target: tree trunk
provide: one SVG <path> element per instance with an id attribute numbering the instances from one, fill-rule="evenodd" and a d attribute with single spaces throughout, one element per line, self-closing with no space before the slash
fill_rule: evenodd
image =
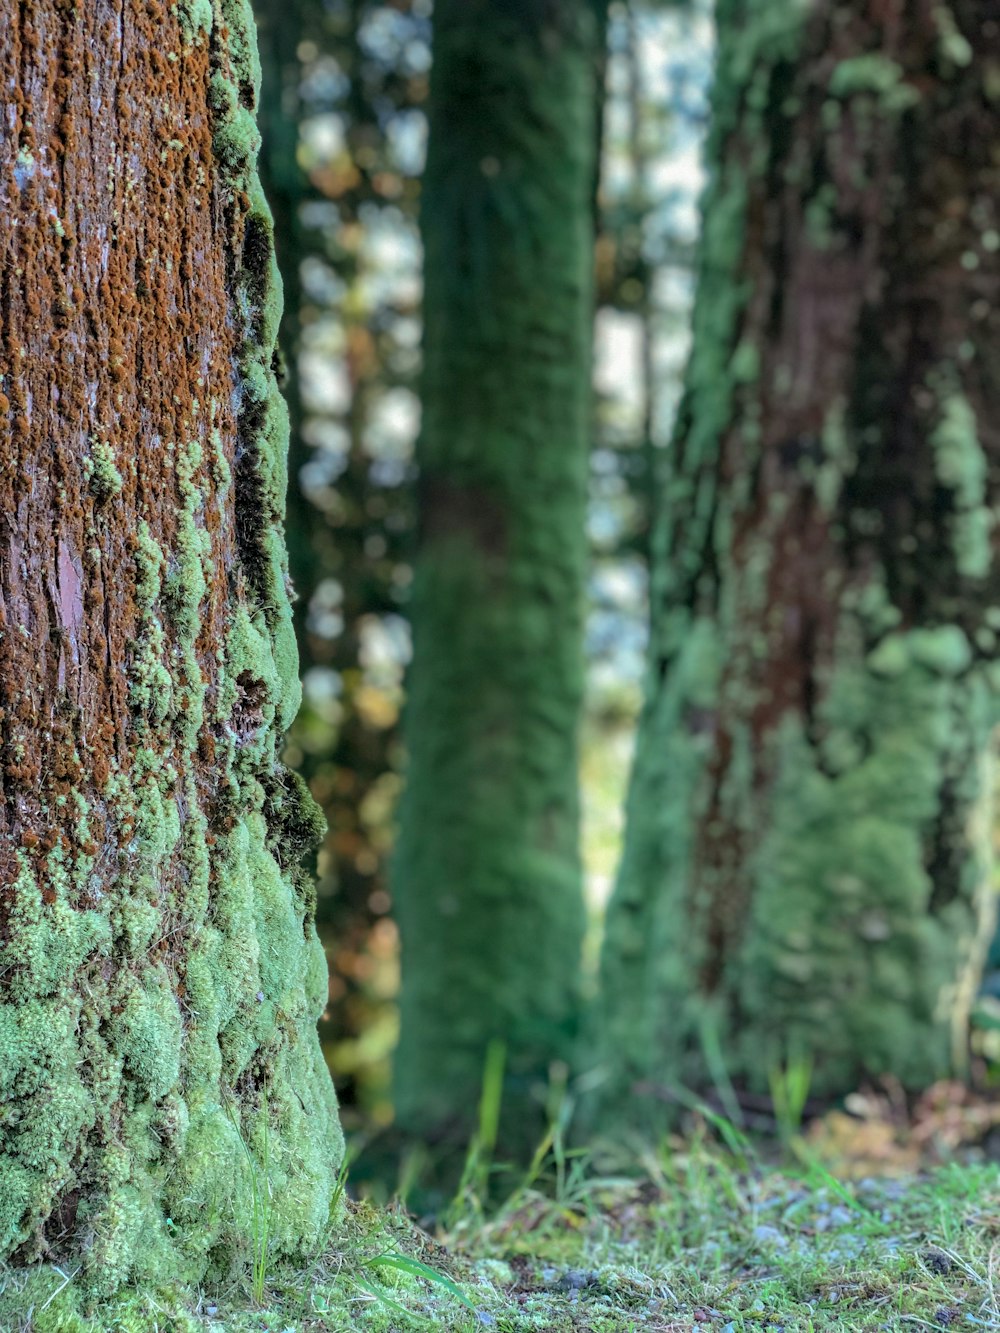
<path id="1" fill-rule="evenodd" d="M 391 625 L 402 612 L 414 517 L 412 477 L 389 480 L 380 471 L 379 409 L 392 389 L 415 387 L 414 355 L 400 334 L 415 315 L 416 294 L 401 273 L 388 283 L 372 239 L 389 226 L 395 240 L 411 241 L 416 230 L 418 181 L 402 171 L 406 159 L 393 134 L 423 106 L 427 81 L 418 57 L 430 27 L 411 0 L 379 5 L 353 0 L 336 13 L 311 0 L 259 0 L 256 7 L 264 72 L 262 173 L 272 210 L 286 296 L 282 334 L 292 426 L 288 515 L 290 568 L 299 596 L 296 625 L 304 674 L 314 666 L 334 672 L 338 687 L 335 722 L 313 709 L 309 695 L 289 738 L 299 769 L 330 823 L 319 859 L 317 927 L 335 967 L 320 1032 L 337 1085 L 342 1111 L 357 1105 L 376 1116 L 388 1103 L 388 1051 L 395 1015 L 395 992 L 388 996 L 381 975 L 394 970 L 395 960 L 373 967 L 398 940 L 389 919 L 388 849 L 400 752 L 399 721 L 394 693 L 381 684 L 367 652 L 372 624 Z M 298 372 L 300 341 L 324 326 L 338 328 L 341 348 L 329 351 L 331 369 L 345 379 L 346 404 L 329 411 L 306 405 Z M 336 166 L 312 160 L 308 178 L 296 160 L 301 114 L 335 118 L 346 151 Z M 325 292 L 305 289 L 298 276 L 308 258 L 336 277 Z M 344 451 L 326 477 L 321 469 L 337 455 L 312 440 L 334 423 L 343 430 Z M 367 38 L 391 10 L 394 37 L 390 49 Z M 338 626 L 314 611 L 335 588 Z M 327 220 L 318 226 L 302 207 L 325 201 Z M 316 70 L 333 61 L 343 80 L 316 79 Z M 313 49 L 305 63 L 299 59 L 303 42 Z M 375 1027 L 388 1035 L 373 1041 Z"/>
<path id="2" fill-rule="evenodd" d="M 967 1017 L 993 909 L 991 833 L 999 628 L 995 519 L 1000 498 L 1000 291 L 997 138 L 1000 127 L 996 16 L 985 0 L 952 3 L 781 5 L 725 0 L 718 5 L 720 48 L 700 282 L 686 391 L 673 448 L 655 561 L 651 673 L 630 800 L 626 852 L 609 919 L 604 965 L 611 1081 L 705 1082 L 718 1046 L 734 1079 L 760 1086 L 780 1063 L 812 1059 L 816 1089 L 844 1092 L 864 1077 L 891 1074 L 914 1088 L 965 1065 Z"/>
<path id="3" fill-rule="evenodd" d="M 574 1021 L 583 914 L 578 850 L 577 725 L 580 701 L 592 303 L 592 200 L 602 27 L 597 5 L 536 0 L 441 0 L 436 4 L 429 143 L 422 221 L 425 250 L 424 419 L 420 442 L 419 540 L 412 605 L 414 650 L 404 731 L 410 757 L 395 866 L 395 894 L 403 950 L 402 1027 L 396 1072 L 397 1120 L 405 1130 L 451 1127 L 467 1134 L 491 1038 L 507 1045 L 509 1121 L 531 1078 L 569 1051 Z"/>
<path id="4" fill-rule="evenodd" d="M 4 249 L 0 370 L 9 442 L 0 461 L 0 704 L 3 720 L 0 782 L 0 1257 L 76 1264 L 97 1294 L 129 1281 L 213 1280 L 244 1261 L 252 1249 L 253 1187 L 244 1152 L 266 1164 L 271 1257 L 310 1250 L 324 1231 L 342 1147 L 332 1091 L 314 1030 L 325 996 L 325 968 L 312 923 L 311 886 L 298 861 L 317 834 L 315 808 L 275 753 L 299 699 L 282 530 L 288 419 L 271 367 L 281 300 L 268 209 L 256 180 L 254 110 L 258 73 L 251 13 L 241 0 L 179 4 L 3 0 L 0 57 L 10 116 L 1 145 Z"/>

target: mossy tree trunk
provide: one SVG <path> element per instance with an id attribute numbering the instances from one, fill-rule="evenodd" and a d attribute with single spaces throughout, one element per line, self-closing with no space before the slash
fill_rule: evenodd
<path id="1" fill-rule="evenodd" d="M 719 0 L 719 66 L 693 348 L 668 474 L 654 575 L 652 665 L 630 801 L 625 857 L 609 917 L 604 966 L 610 1084 L 656 1093 L 675 1079 L 705 1084 L 716 1048 L 736 1081 L 760 1087 L 782 1062 L 812 1059 L 816 1089 L 843 1092 L 866 1076 L 891 1075 L 916 1088 L 965 1064 L 967 1016 L 993 908 L 991 831 L 1000 590 L 995 525 L 1000 499 L 1000 249 L 996 11 L 984 0 L 912 4 L 890 17 L 869 3 L 780 4 Z"/>
<path id="2" fill-rule="evenodd" d="M 394 895 L 402 939 L 402 1029 L 396 1069 L 397 1122 L 407 1131 L 450 1128 L 467 1135 L 491 1038 L 505 1042 L 509 1077 L 505 1119 L 516 1124 L 532 1079 L 569 1052 L 575 1016 L 583 913 L 578 849 L 577 724 L 580 705 L 592 304 L 593 188 L 603 33 L 598 6 L 567 1 L 441 0 L 435 5 L 429 152 L 422 202 L 425 263 L 423 428 L 419 443 L 419 537 L 411 615 L 415 646 L 404 727 L 409 763 L 395 866 Z"/>
<path id="3" fill-rule="evenodd" d="M 250 1258 L 254 1207 L 245 1150 L 267 1164 L 272 1258 L 310 1251 L 325 1229 L 342 1146 L 334 1100 L 314 1030 L 325 996 L 325 968 L 312 923 L 311 887 L 298 862 L 317 834 L 315 808 L 275 754 L 299 698 L 282 534 L 288 418 L 271 367 L 281 301 L 268 212 L 255 172 L 257 65 L 252 16 L 241 0 L 179 4 L 6 0 L 0 7 L 0 63 L 10 116 L 0 147 L 3 239 L 0 407 L 9 433 L 0 466 L 0 710 L 0 1259 L 65 1263 L 98 1295 L 126 1283 L 218 1279 Z"/>

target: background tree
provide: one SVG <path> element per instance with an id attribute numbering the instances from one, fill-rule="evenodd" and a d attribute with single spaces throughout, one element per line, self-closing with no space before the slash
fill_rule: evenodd
<path id="1" fill-rule="evenodd" d="M 325 991 L 325 968 L 312 923 L 312 885 L 298 863 L 318 833 L 315 806 L 275 753 L 300 699 L 282 533 L 288 419 L 271 370 L 280 305 L 269 212 L 256 178 L 254 108 L 259 78 L 252 17 L 240 0 L 172 7 L 101 0 L 81 8 L 43 0 L 2 5 L 0 57 L 12 118 L 2 142 L 3 246 L 0 405 L 9 431 L 0 474 L 5 533 L 0 561 L 0 783 L 0 1257 L 77 1263 L 98 1293 L 128 1281 L 217 1279 L 249 1256 L 253 1210 L 244 1152 L 268 1156 L 271 1256 L 306 1253 L 324 1232 L 342 1148 L 333 1094 L 314 1029 Z"/>
<path id="2" fill-rule="evenodd" d="M 491 1037 L 506 1042 L 513 1095 L 525 1103 L 527 1082 L 555 1057 L 568 1055 L 575 1019 L 583 912 L 578 848 L 577 727 L 581 698 L 594 188 L 604 23 L 596 5 L 440 0 L 435 7 L 429 144 L 422 223 L 425 251 L 423 426 L 419 444 L 419 539 L 411 610 L 414 644 L 405 729 L 409 760 L 395 863 L 395 900 L 402 940 L 401 1034 L 396 1069 L 397 1120 L 406 1131 L 427 1131 L 452 1118 L 466 1134 Z"/>
<path id="3" fill-rule="evenodd" d="M 596 252 L 595 405 L 588 505 L 589 580 L 585 654 L 587 677 L 581 745 L 583 853 L 590 920 L 585 946 L 584 981 L 588 999 L 595 993 L 604 912 L 620 859 L 624 808 L 648 644 L 648 571 L 651 525 L 662 468 L 681 391 L 689 338 L 700 193 L 703 185 L 702 153 L 714 46 L 714 28 L 707 0 L 679 6 L 671 0 L 631 0 L 609 6 L 608 51 Z"/>
<path id="4" fill-rule="evenodd" d="M 264 66 L 262 162 L 285 284 L 286 308 L 282 337 L 293 421 L 289 497 L 290 565 L 298 596 L 296 621 L 305 685 L 304 706 L 290 733 L 286 758 L 303 774 L 329 822 L 319 860 L 317 924 L 331 963 L 329 1003 L 320 1030 L 346 1118 L 358 1113 L 379 1124 L 390 1114 L 388 1056 L 397 1030 L 398 943 L 387 880 L 391 819 L 399 784 L 401 678 L 409 644 L 402 609 L 409 583 L 414 504 L 412 450 L 418 413 L 415 384 L 419 361 L 419 242 L 416 217 L 429 51 L 427 5 L 347 0 L 334 4 L 259 0 L 256 6 Z"/>
<path id="5" fill-rule="evenodd" d="M 346 1119 L 382 1123 L 391 1113 L 387 1059 L 396 1032 L 397 939 L 385 869 L 398 782 L 400 675 L 408 644 L 402 615 L 408 593 L 414 524 L 412 449 L 417 419 L 414 390 L 418 365 L 420 257 L 415 218 L 423 156 L 430 21 L 428 4 L 347 0 L 321 5 L 260 2 L 256 6 L 263 61 L 262 163 L 286 288 L 282 335 L 293 424 L 290 463 L 290 555 L 306 695 L 285 755 L 306 777 L 330 824 L 319 861 L 317 924 L 331 963 L 330 994 L 321 1034 Z M 592 910 L 585 983 L 592 986 L 600 915 L 618 855 L 620 812 L 644 655 L 650 467 L 668 437 L 686 340 L 697 183 L 693 163 L 701 133 L 709 45 L 703 6 L 680 10 L 660 0 L 611 5 L 602 181 L 597 218 L 597 406 L 588 490 L 589 587 L 585 647 L 587 670 L 582 756 L 588 895 Z"/>
<path id="6" fill-rule="evenodd" d="M 610 1068 L 627 1079 L 704 1081 L 718 1043 L 735 1080 L 759 1086 L 782 1059 L 813 1058 L 817 1087 L 843 1092 L 864 1076 L 890 1073 L 916 1087 L 964 1065 L 967 1018 L 993 909 L 991 832 L 998 620 L 994 525 L 1000 479 L 998 340 L 997 99 L 989 52 L 997 23 L 983 0 L 918 5 L 889 23 L 857 3 L 785 6 L 726 0 L 718 6 L 719 54 L 694 345 L 670 462 L 654 576 L 652 665 L 630 800 L 624 864 L 611 910 L 604 963 Z"/>

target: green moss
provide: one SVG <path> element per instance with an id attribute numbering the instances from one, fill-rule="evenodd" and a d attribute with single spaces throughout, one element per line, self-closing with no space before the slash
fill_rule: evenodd
<path id="1" fill-rule="evenodd" d="M 177 1000 L 164 968 L 145 968 L 141 979 L 135 978 L 118 1001 L 123 1007 L 115 1019 L 114 1043 L 124 1054 L 125 1067 L 140 1093 L 154 1100 L 163 1097 L 177 1086 L 181 1073 L 182 1018 Z"/>
<path id="2" fill-rule="evenodd" d="M 263 345 L 276 345 L 283 304 L 283 286 L 275 255 L 273 243 L 273 219 L 270 207 L 258 182 L 249 188 L 250 210 L 248 222 L 265 241 L 263 248 L 263 269 L 247 273 L 246 286 L 248 299 L 252 305 L 255 321 L 254 336 Z"/>
<path id="3" fill-rule="evenodd" d="M 922 1087 L 961 1066 L 977 956 L 995 914 L 988 841 L 964 840 L 949 852 L 960 859 L 947 912 L 929 913 L 933 887 L 925 863 L 925 844 L 947 774 L 963 773 L 954 795 L 969 812 L 992 799 L 992 779 L 967 759 L 984 752 L 997 713 L 991 690 L 967 675 L 973 663 L 968 639 L 957 626 L 889 633 L 863 663 L 852 660 L 854 636 L 846 620 L 841 631 L 843 665 L 832 680 L 816 726 L 823 739 L 817 748 L 791 714 L 769 744 L 768 762 L 780 776 L 766 807 L 754 806 L 765 832 L 748 873 L 751 912 L 725 981 L 726 992 L 738 996 L 739 1020 L 733 1027 L 719 995 L 715 1018 L 733 1077 L 759 1085 L 793 1053 L 809 1052 L 815 1063 L 814 1088 L 843 1089 L 867 1074 L 890 1072 L 911 1086 Z M 677 935 L 676 922 L 690 914 L 692 809 L 697 813 L 710 734 L 687 731 L 682 720 L 714 706 L 718 631 L 707 623 L 687 637 L 666 689 L 645 709 L 628 818 L 633 825 L 610 925 L 610 960 L 628 981 L 628 990 L 614 1001 L 609 1039 L 630 1069 L 640 1074 L 666 1068 L 683 1081 L 697 1081 L 706 1001 L 697 983 L 704 946 L 700 933 Z M 753 788 L 753 769 L 741 770 L 739 734 L 729 768 L 729 799 Z M 654 876 L 659 896 L 651 900 L 644 888 Z M 875 598 L 870 605 L 877 624 L 885 618 Z M 670 1021 L 651 1029 L 659 1013 Z M 933 1001 L 947 995 L 949 1008 Z"/>
<path id="4" fill-rule="evenodd" d="M 4 971 L 7 993 L 17 1003 L 60 994 L 66 981 L 88 956 L 106 948 L 109 942 L 107 924 L 102 911 L 80 910 L 61 893 L 52 904 L 45 904 L 37 879 L 30 868 L 26 857 L 22 852 L 18 876 L 11 887 L 13 900 L 9 908 L 9 938 L 0 945 L 0 970 Z"/>
<path id="5" fill-rule="evenodd" d="M 933 17 L 938 30 L 941 54 L 950 65 L 963 69 L 970 65 L 973 58 L 973 51 L 971 45 L 959 29 L 949 4 L 938 4 L 933 11 Z"/>
<path id="6" fill-rule="evenodd" d="M 198 43 L 204 35 L 211 33 L 214 21 L 212 0 L 178 0 L 171 8 L 171 12 L 177 16 L 185 40 L 192 44 Z"/>
<path id="7" fill-rule="evenodd" d="M 904 80 L 902 68 L 890 58 L 878 52 L 871 52 L 840 61 L 835 67 L 830 79 L 829 90 L 834 97 L 845 99 L 862 94 L 870 94 L 877 98 L 882 110 L 891 114 L 902 112 L 920 101 L 920 92 Z"/>
<path id="8" fill-rule="evenodd" d="M 758 379 L 760 368 L 760 355 L 758 347 L 753 342 L 743 342 L 737 348 L 733 356 L 731 364 L 731 375 L 735 384 L 752 384 Z"/>
<path id="9" fill-rule="evenodd" d="M 135 554 L 135 596 L 141 608 L 147 610 L 153 606 L 159 594 L 162 582 L 162 574 L 165 564 L 163 552 L 153 537 L 147 521 L 141 518 L 137 528 L 137 546 Z"/>
<path id="10" fill-rule="evenodd" d="M 208 94 L 209 104 L 218 122 L 223 125 L 226 120 L 234 116 L 239 104 L 239 92 L 232 79 L 226 74 L 217 69 L 210 75 Z"/>
<path id="11" fill-rule="evenodd" d="M 264 404 L 270 396 L 270 383 L 267 368 L 257 361 L 246 361 L 243 366 L 243 377 L 241 388 L 243 393 L 250 404 Z"/>
<path id="12" fill-rule="evenodd" d="M 293 795 L 279 808 L 265 795 L 286 785 L 277 750 L 299 695 L 281 536 L 288 423 L 270 369 L 280 296 L 265 209 L 252 168 L 257 138 L 249 109 L 257 84 L 252 18 L 246 5 L 225 3 L 214 31 L 211 6 L 197 2 L 178 8 L 189 41 L 211 36 L 211 95 L 219 176 L 236 253 L 230 295 L 235 324 L 245 291 L 262 312 L 250 321 L 233 375 L 245 389 L 239 442 L 264 484 L 263 509 L 232 516 L 231 435 L 223 435 L 218 402 L 229 402 L 229 379 L 178 423 L 178 440 L 163 444 L 164 467 L 174 467 L 175 509 L 159 530 L 137 513 L 132 559 L 122 564 L 139 622 L 125 662 L 131 728 L 102 790 L 88 800 L 71 788 L 42 812 L 65 836 L 47 853 L 20 853 L 0 950 L 4 993 L 0 1013 L 0 1254 L 42 1258 L 56 1244 L 75 1274 L 74 1287 L 88 1298 L 107 1296 L 123 1283 L 153 1289 L 173 1281 L 203 1282 L 241 1274 L 252 1250 L 252 1210 L 244 1145 L 259 1158 L 268 1144 L 272 1263 L 309 1253 L 324 1234 L 343 1148 L 332 1089 L 314 1028 L 326 997 L 325 967 L 298 867 L 307 816 L 296 821 Z M 236 594 L 216 568 L 208 513 L 228 504 L 224 520 L 245 538 Z M 93 439 L 84 478 L 101 501 L 122 493 L 122 479 L 109 445 Z M 82 1305 L 54 1300 L 45 1307 L 52 1329 L 84 1319 Z M 212 656 L 201 640 L 208 596 L 224 625 Z M 245 257 L 241 229 L 251 215 L 259 231 Z M 52 1216 L 68 1197 L 70 1222 Z"/>
<path id="13" fill-rule="evenodd" d="M 958 567 L 963 574 L 973 578 L 984 578 L 990 570 L 992 532 L 995 520 L 986 502 L 988 468 L 987 457 L 979 440 L 976 416 L 966 397 L 961 393 L 951 372 L 943 368 L 931 380 L 930 387 L 938 403 L 939 418 L 931 436 L 936 472 L 941 485 L 953 492 L 954 512 L 949 521 Z"/>
<path id="14" fill-rule="evenodd" d="M 776 763 L 780 777 L 753 875 L 753 910 L 736 982 L 752 1042 L 741 1054 L 740 1068 L 774 1068 L 790 1050 L 812 1051 L 817 1059 L 817 1087 L 851 1087 L 861 1067 L 874 1075 L 888 1070 L 911 1086 L 923 1086 L 955 1068 L 954 1013 L 949 1017 L 930 1001 L 961 986 L 967 952 L 954 941 L 975 938 L 994 909 L 987 870 L 975 846 L 967 848 L 952 907 L 944 918 L 928 913 L 933 887 L 924 860 L 924 841 L 937 813 L 938 793 L 957 756 L 980 747 L 990 724 L 983 691 L 951 684 L 951 673 L 968 665 L 968 646 L 959 632 L 941 628 L 932 635 L 916 632 L 887 640 L 899 654 L 891 673 L 847 666 L 833 681 L 822 715 L 827 740 L 817 754 L 790 718 L 782 729 Z M 974 770 L 967 776 L 964 799 L 975 806 L 978 777 Z M 773 1048 L 761 1061 L 769 1031 Z"/>
<path id="15" fill-rule="evenodd" d="M 124 481 L 115 463 L 113 448 L 108 441 L 99 436 L 94 436 L 90 442 L 90 453 L 84 460 L 84 473 L 96 498 L 103 501 L 111 498 L 120 493 Z"/>
<path id="16" fill-rule="evenodd" d="M 990 569 L 993 520 L 986 462 L 962 379 L 980 351 L 970 324 L 956 360 L 908 385 L 913 364 L 894 348 L 883 357 L 870 315 L 889 317 L 911 298 L 915 262 L 930 283 L 940 255 L 893 248 L 910 178 L 893 178 L 874 195 L 864 175 L 875 161 L 896 161 L 909 107 L 939 96 L 937 86 L 872 51 L 830 66 L 822 52 L 849 49 L 837 15 L 814 7 L 720 3 L 718 66 L 693 344 L 654 544 L 650 670 L 629 800 L 624 855 L 609 911 L 602 971 L 605 1006 L 603 1064 L 612 1116 L 662 1119 L 666 1091 L 675 1084 L 720 1084 L 723 1063 L 739 1084 L 766 1088 L 769 1072 L 804 1050 L 815 1059 L 815 1087 L 842 1093 L 871 1075 L 893 1074 L 916 1088 L 961 1067 L 971 980 L 995 904 L 987 840 L 969 831 L 989 819 L 994 791 L 988 763 L 997 716 L 996 671 L 975 658 L 989 624 L 981 581 Z M 810 312 L 817 264 L 802 248 L 832 249 L 849 273 L 871 221 L 858 199 L 886 203 L 885 302 L 830 337 Z M 890 487 L 900 488 L 898 440 L 913 440 L 913 488 L 902 487 L 909 510 L 884 503 Z M 820 362 L 831 361 L 818 380 L 805 374 L 793 327 L 800 314 Z M 772 301 L 747 306 L 748 278 L 777 263 Z M 781 244 L 790 199 L 806 209 L 807 235 Z M 889 383 L 908 414 L 897 435 L 888 404 Z M 759 371 L 780 355 L 769 384 Z M 622 1096 L 626 1087 L 648 1089 L 647 1098 Z M 938 103 L 951 115 L 948 89 Z"/>
<path id="17" fill-rule="evenodd" d="M 256 38 L 256 29 L 253 7 L 250 0 L 220 0 L 221 11 L 229 29 L 227 53 L 230 64 L 230 73 L 245 100 L 255 106 L 259 103 L 261 80 L 261 68 Z"/>
<path id="18" fill-rule="evenodd" d="M 213 139 L 213 146 L 218 158 L 236 180 L 253 165 L 260 148 L 260 136 L 253 113 L 241 106 L 235 106 L 231 115 L 219 124 Z"/>
<path id="19" fill-rule="evenodd" d="M 911 652 L 906 635 L 898 634 L 888 634 L 868 656 L 868 665 L 874 674 L 883 677 L 900 677 L 911 663 Z"/>
<path id="20" fill-rule="evenodd" d="M 965 632 L 959 626 L 941 626 L 934 629 L 912 630 L 907 637 L 910 644 L 913 659 L 942 676 L 959 676 L 971 666 L 973 655 L 971 646 Z"/>
<path id="21" fill-rule="evenodd" d="M 416 562 L 411 612 L 415 643 L 404 723 L 410 762 L 393 873 L 404 957 L 396 1099 L 398 1123 L 416 1135 L 447 1120 L 463 1139 L 473 1121 L 486 1051 L 495 1037 L 507 1043 L 507 1081 L 512 1133 L 524 1139 L 538 1110 L 529 1090 L 553 1060 L 569 1058 L 578 1007 L 577 982 L 584 913 L 578 848 L 577 727 L 582 690 L 582 619 L 592 304 L 592 201 L 600 32 L 593 5 L 559 5 L 552 26 L 539 22 L 541 6 L 443 0 L 435 12 L 435 97 L 424 191 L 426 345 L 423 430 L 418 447 L 427 533 Z"/>
<path id="22" fill-rule="evenodd" d="M 79 1001 L 49 988 L 48 997 L 0 1005 L 0 1087 L 5 1105 L 4 1152 L 0 1154 L 0 1249 L 4 1252 L 25 1238 L 24 1219 L 26 1210 L 45 1212 L 67 1183 L 70 1155 L 80 1136 L 96 1118 L 93 1097 L 83 1081 L 75 1059 L 75 1034 L 84 1018 Z M 44 1114 L 18 1116 L 15 1108 L 32 1102 L 44 1107 Z"/>

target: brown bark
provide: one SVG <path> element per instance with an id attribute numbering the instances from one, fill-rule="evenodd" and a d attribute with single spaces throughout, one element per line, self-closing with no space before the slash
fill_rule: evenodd
<path id="1" fill-rule="evenodd" d="M 838 629 L 845 597 L 883 576 L 899 627 L 956 623 L 969 637 L 984 629 L 983 614 L 993 603 L 997 578 L 969 577 L 956 556 L 954 522 L 959 490 L 942 484 L 934 439 L 942 407 L 933 380 L 953 360 L 986 458 L 1000 460 L 1000 437 L 993 408 L 999 394 L 990 350 L 997 345 L 998 269 L 981 236 L 995 222 L 997 110 L 983 94 L 982 69 L 949 69 L 936 7 L 892 5 L 876 17 L 863 6 L 843 6 L 840 20 L 816 18 L 795 84 L 784 70 L 772 81 L 770 156 L 748 203 L 743 275 L 751 294 L 741 324 L 740 343 L 759 352 L 756 382 L 736 393 L 734 418 L 721 443 L 717 485 L 725 498 L 746 483 L 747 501 L 735 506 L 722 576 L 741 581 L 767 551 L 763 596 L 744 588 L 733 650 L 724 668 L 708 805 L 696 836 L 694 883 L 712 886 L 703 981 L 713 991 L 742 934 L 749 906 L 748 869 L 759 828 L 726 810 L 725 788 L 734 760 L 734 732 L 745 728 L 759 794 L 777 778 L 771 737 L 787 713 L 795 713 L 816 742 L 822 737 L 816 711 L 837 660 Z M 835 507 L 826 507 L 818 480 L 832 413 L 842 407 L 856 436 L 869 429 Z M 888 84 L 864 87 L 836 100 L 837 73 L 860 58 L 880 63 Z M 940 849 L 934 896 L 940 905 L 955 897 L 961 858 Z M 807 204 L 828 190 L 830 241 L 823 246 L 810 231 Z M 962 16 L 965 30 L 986 50 L 985 6 L 967 3 Z M 782 137 L 780 94 L 803 101 L 791 135 Z M 912 119 L 905 112 L 909 98 L 925 104 Z M 830 133 L 832 107 L 840 112 L 838 127 Z"/>
<path id="2" fill-rule="evenodd" d="M 0 1038 L 0 1251 L 22 1261 L 81 1253 L 93 1284 L 104 1290 L 162 1263 L 195 1280 L 238 1259 L 249 1242 L 242 1145 L 267 1133 L 274 1169 L 297 1197 L 277 1227 L 277 1250 L 306 1246 L 325 1223 L 338 1131 L 313 1027 L 324 989 L 300 856 L 316 822 L 275 752 L 298 699 L 281 537 L 286 428 L 270 365 L 280 304 L 267 211 L 254 174 L 256 73 L 252 21 L 238 0 L 173 7 L 155 0 L 98 0 L 75 8 L 62 0 L 8 0 L 0 6 L 0 78 L 8 91 L 0 153 L 0 403 L 9 431 L 0 463 Z"/>
<path id="3" fill-rule="evenodd" d="M 232 440 L 236 428 L 229 401 L 210 408 L 211 394 L 230 381 L 237 334 L 231 323 L 222 238 L 227 235 L 227 203 L 214 168 L 211 118 L 204 99 L 210 63 L 207 45 L 185 48 L 165 5 L 138 6 L 125 25 L 111 4 L 71 7 L 28 2 L 8 4 L 1 51 L 3 87 L 13 90 L 3 146 L 4 257 L 0 277 L 0 353 L 9 441 L 0 460 L 0 513 L 5 530 L 0 571 L 0 675 L 4 712 L 0 828 L 10 843 L 48 851 L 60 834 L 49 814 L 53 801 L 74 786 L 89 800 L 99 796 L 111 771 L 129 771 L 133 746 L 126 666 L 141 631 L 142 614 L 125 571 L 134 561 L 140 517 L 165 550 L 173 547 L 181 496 L 170 454 L 191 432 L 198 411 Z M 227 600 L 226 582 L 219 577 L 202 605 L 198 664 L 211 678 Z M 234 564 L 233 546 L 206 459 L 205 525 L 217 570 Z M 104 813 L 102 825 L 92 829 L 98 876 L 113 872 L 119 846 Z M 93 468 L 101 448 L 112 452 L 122 485 L 116 494 Z M 168 60 L 163 37 L 172 29 L 179 58 Z"/>
<path id="4" fill-rule="evenodd" d="M 670 463 L 655 589 L 653 674 L 632 796 L 631 832 L 608 935 L 607 984 L 625 996 L 615 1022 L 642 1069 L 705 1080 L 699 1028 L 713 1026 L 738 1076 L 759 1084 L 792 1053 L 812 1054 L 819 1083 L 840 1092 L 862 1077 L 890 1072 L 915 1087 L 964 1064 L 969 1003 L 993 907 L 988 840 L 998 683 L 994 674 L 1000 452 L 998 160 L 997 17 L 983 0 L 940 6 L 924 0 L 766 8 L 728 0 L 720 4 L 720 54 L 709 192 L 691 364 Z M 634 1009 L 652 996 L 656 1016 L 636 1023 Z"/>

